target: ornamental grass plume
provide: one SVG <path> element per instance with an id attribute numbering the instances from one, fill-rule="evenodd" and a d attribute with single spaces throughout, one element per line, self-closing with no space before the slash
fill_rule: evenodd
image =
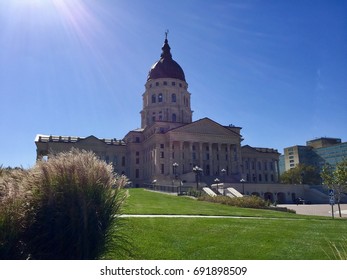
<path id="1" fill-rule="evenodd" d="M 26 172 L 25 176 L 14 176 L 0 180 L 0 186 L 2 191 L 0 209 L 0 233 L 10 230 L 6 237 L 0 237 L 0 253 L 4 252 L 2 258 L 35 259 L 96 259 L 102 256 L 109 241 L 120 246 L 124 240 L 117 243 L 114 238 L 121 240 L 119 235 L 120 223 L 119 215 L 125 198 L 123 187 L 128 183 L 126 177 L 114 174 L 112 166 L 99 159 L 92 152 L 73 150 L 50 156 L 48 161 L 38 161 L 34 167 Z M 18 245 L 13 247 L 12 244 L 21 244 L 19 249 Z"/>
<path id="2" fill-rule="evenodd" d="M 339 243 L 328 241 L 328 249 L 331 249 L 328 251 L 329 250 L 324 250 L 325 254 L 332 260 L 347 260 L 347 238 L 345 237 L 343 237 L 341 242 Z"/>
<path id="3" fill-rule="evenodd" d="M 119 224 L 119 216 L 124 197 L 123 188 L 127 182 L 125 178 L 114 175 L 112 166 L 98 159 L 92 152 L 75 150 L 58 154 L 49 158 L 48 162 L 40 161 L 33 169 L 29 184 L 32 189 L 33 198 L 32 203 L 33 211 L 30 218 L 33 222 L 28 230 L 25 240 L 32 258 L 37 259 L 97 259 L 103 252 L 107 242 L 118 228 Z"/>
<path id="4" fill-rule="evenodd" d="M 0 177 L 0 259 L 21 259 L 25 258 L 25 245 L 22 241 L 21 238 L 26 227 L 26 221 L 25 217 L 27 213 L 27 206 L 26 202 L 29 197 L 29 193 L 26 192 L 23 187 L 22 180 L 28 176 L 28 172 L 20 169 L 10 170 L 12 171 L 1 172 Z"/>

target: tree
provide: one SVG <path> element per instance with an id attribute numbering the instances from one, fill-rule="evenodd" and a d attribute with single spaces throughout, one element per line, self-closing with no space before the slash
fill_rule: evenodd
<path id="1" fill-rule="evenodd" d="M 284 172 L 281 176 L 281 182 L 287 184 L 305 184 L 316 185 L 321 183 L 321 179 L 319 174 L 314 166 L 307 165 L 303 164 L 298 164 L 298 165 Z"/>
<path id="2" fill-rule="evenodd" d="M 334 190 L 334 193 L 336 201 L 338 205 L 339 215 L 341 218 L 341 209 L 340 205 L 342 196 L 346 191 L 347 193 L 347 159 L 344 159 L 344 160 L 338 163 L 337 163 L 335 168 L 329 164 L 326 164 L 323 168 L 321 174 L 321 176 L 323 180 L 323 184 L 325 184 L 330 189 Z"/>

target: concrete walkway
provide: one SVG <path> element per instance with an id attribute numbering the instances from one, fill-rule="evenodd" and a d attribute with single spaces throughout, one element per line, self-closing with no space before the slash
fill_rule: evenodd
<path id="1" fill-rule="evenodd" d="M 318 204 L 304 205 L 298 204 L 300 205 L 292 204 L 281 204 L 280 207 L 286 207 L 286 208 L 295 210 L 297 214 L 305 215 L 324 216 L 332 216 L 332 209 L 330 204 Z M 347 204 L 341 204 L 341 213 L 343 218 L 347 218 Z M 333 207 L 334 217 L 339 217 L 338 205 L 336 203 Z"/>
<path id="2" fill-rule="evenodd" d="M 294 204 L 282 204 L 278 207 L 284 207 L 295 210 L 297 214 L 302 215 L 323 216 L 327 216 L 332 217 L 331 210 L 331 205 L 327 204 L 298 205 Z M 216 218 L 239 219 L 284 219 L 282 218 L 256 217 L 236 216 L 219 216 L 213 215 L 215 216 L 197 215 L 166 215 L 162 214 L 156 215 L 139 215 L 135 214 L 133 215 L 129 214 L 125 214 L 120 216 L 126 218 L 132 217 L 130 218 Z M 341 210 L 342 218 L 347 218 L 347 204 L 341 204 Z M 335 218 L 339 218 L 338 206 L 334 204 L 333 209 Z"/>
<path id="3" fill-rule="evenodd" d="M 305 220 L 304 216 L 302 219 L 298 218 L 292 218 L 272 217 L 267 217 L 247 216 L 225 216 L 195 215 L 167 215 L 163 214 L 153 215 L 149 215 L 143 214 L 145 215 L 141 215 L 133 214 L 135 215 L 129 214 L 124 214 L 119 216 L 122 218 L 202 218 L 223 219 L 246 219 L 267 220 Z"/>

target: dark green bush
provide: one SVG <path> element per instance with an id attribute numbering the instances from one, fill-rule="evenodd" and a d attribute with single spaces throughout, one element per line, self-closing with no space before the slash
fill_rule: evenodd
<path id="1" fill-rule="evenodd" d="M 266 201 L 259 197 L 255 196 L 251 196 L 237 197 L 233 198 L 226 196 L 217 196 L 213 197 L 207 196 L 202 196 L 198 198 L 198 200 L 205 201 L 213 202 L 227 205 L 246 208 L 265 208 L 269 205 Z"/>
<path id="2" fill-rule="evenodd" d="M 118 217 L 125 196 L 122 188 L 127 182 L 126 177 L 113 175 L 113 167 L 98 159 L 92 152 L 74 150 L 49 157 L 48 162 L 40 161 L 28 173 L 19 184 L 22 188 L 21 193 L 27 193 L 25 204 L 22 199 L 15 199 L 11 205 L 16 208 L 11 212 L 18 213 L 21 209 L 24 216 L 18 219 L 21 228 L 18 239 L 24 252 L 20 254 L 22 258 L 41 259 L 95 259 L 101 256 L 105 249 L 106 242 L 115 237 L 120 225 Z M 11 224 L 16 228 L 18 221 Z M 8 207 L 1 206 L 1 209 L 11 209 Z M 6 212 L 3 217 L 7 218 Z"/>
<path id="3" fill-rule="evenodd" d="M 247 196 L 239 197 L 217 196 L 213 197 L 205 195 L 199 197 L 198 200 L 211 202 L 238 207 L 245 208 L 266 209 L 288 212 L 297 213 L 293 210 L 291 210 L 284 207 L 272 207 L 269 202 L 257 196 Z"/>

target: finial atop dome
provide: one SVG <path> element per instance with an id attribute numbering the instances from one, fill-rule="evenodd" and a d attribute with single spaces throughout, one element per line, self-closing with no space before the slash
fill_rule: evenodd
<path id="1" fill-rule="evenodd" d="M 171 49 L 168 43 L 168 39 L 167 38 L 169 31 L 170 30 L 166 30 L 165 33 L 165 39 L 164 44 L 162 48 L 162 52 L 161 57 L 162 58 L 172 59 L 172 56 L 170 50 Z"/>

